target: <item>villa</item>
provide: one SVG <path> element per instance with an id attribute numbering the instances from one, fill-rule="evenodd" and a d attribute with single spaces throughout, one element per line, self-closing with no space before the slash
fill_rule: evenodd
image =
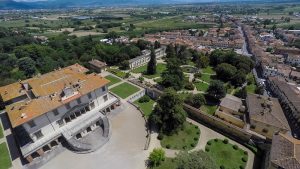
<path id="1" fill-rule="evenodd" d="M 6 106 L 6 111 L 22 155 L 29 163 L 36 163 L 45 156 L 48 156 L 43 159 L 50 159 L 51 152 L 65 143 L 75 152 L 90 152 L 99 148 L 104 142 L 108 141 L 110 135 L 109 120 L 105 115 L 121 104 L 118 98 L 109 93 L 107 86 L 109 81 L 99 75 L 93 74 L 85 74 L 89 70 L 78 64 L 75 64 L 70 66 L 42 75 L 1 87 L 0 92 L 2 99 Z M 97 138 L 97 143 L 88 137 Z"/>
<path id="2" fill-rule="evenodd" d="M 151 51 L 149 50 L 143 50 L 142 53 L 142 55 L 135 58 L 129 60 L 129 65 L 130 69 L 134 69 L 138 67 L 142 66 L 146 64 L 150 61 L 150 57 Z M 166 56 L 165 49 L 166 51 L 166 47 L 160 47 L 162 48 L 155 49 L 156 59 L 162 58 L 162 57 Z"/>

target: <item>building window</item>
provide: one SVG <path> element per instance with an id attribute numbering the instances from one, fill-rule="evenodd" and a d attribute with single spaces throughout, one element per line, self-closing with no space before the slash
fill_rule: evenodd
<path id="1" fill-rule="evenodd" d="M 91 93 L 88 93 L 87 95 L 90 100 L 92 97 Z"/>
<path id="2" fill-rule="evenodd" d="M 102 88 L 102 92 L 104 92 L 106 89 L 104 85 Z"/>
<path id="3" fill-rule="evenodd" d="M 28 122 L 28 125 L 32 128 L 36 126 L 35 122 L 32 120 Z"/>
<path id="4" fill-rule="evenodd" d="M 59 113 L 57 109 L 53 110 L 54 117 L 55 116 L 59 115 Z"/>
<path id="5" fill-rule="evenodd" d="M 60 127 L 64 125 L 64 123 L 63 119 L 61 119 L 56 122 Z"/>
<path id="6" fill-rule="evenodd" d="M 37 139 L 39 139 L 43 137 L 43 135 L 40 129 L 39 131 L 35 132 L 34 135 L 36 138 Z"/>
<path id="7" fill-rule="evenodd" d="M 90 108 L 91 110 L 95 108 L 95 103 L 93 102 L 91 103 L 90 104 Z"/>
<path id="8" fill-rule="evenodd" d="M 70 109 L 71 108 L 69 103 L 68 103 L 65 105 L 67 109 Z"/>
<path id="9" fill-rule="evenodd" d="M 78 104 L 81 104 L 82 103 L 80 98 L 78 98 L 77 101 Z"/>
<path id="10" fill-rule="evenodd" d="M 103 97 L 105 102 L 106 101 L 108 100 L 108 96 L 106 95 Z"/>

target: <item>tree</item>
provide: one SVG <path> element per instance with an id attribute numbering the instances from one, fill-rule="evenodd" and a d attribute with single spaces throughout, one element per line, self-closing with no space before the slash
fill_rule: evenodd
<path id="1" fill-rule="evenodd" d="M 167 67 L 166 71 L 163 72 L 161 78 L 162 76 L 162 80 L 161 85 L 162 85 L 166 88 L 172 87 L 173 88 L 176 90 L 179 90 L 183 88 L 185 83 L 184 75 L 182 69 L 179 65 L 180 65 L 177 59 L 175 58 L 169 58 L 167 61 Z"/>
<path id="2" fill-rule="evenodd" d="M 148 48 L 150 46 L 150 42 L 140 39 L 136 42 L 138 43 L 135 45 L 141 49 L 139 50 L 144 50 Z"/>
<path id="3" fill-rule="evenodd" d="M 222 63 L 217 66 L 215 70 L 216 70 L 216 74 L 218 78 L 222 80 L 227 81 L 231 80 L 236 73 L 237 73 L 237 69 L 233 66 L 230 64 L 226 63 Z"/>
<path id="4" fill-rule="evenodd" d="M 185 151 L 186 152 L 180 152 L 175 159 L 176 165 L 177 165 L 176 169 L 214 169 L 218 168 L 215 163 L 207 153 L 201 150 L 199 151 L 194 151 L 189 153 Z"/>
<path id="5" fill-rule="evenodd" d="M 239 71 L 239 73 L 237 73 L 234 75 L 232 80 L 231 81 L 234 86 L 239 86 L 243 85 L 246 81 L 246 75 L 243 71 Z"/>
<path id="6" fill-rule="evenodd" d="M 264 93 L 264 87 L 261 85 L 260 85 L 256 87 L 255 92 L 256 94 L 263 95 Z"/>
<path id="7" fill-rule="evenodd" d="M 154 49 L 157 49 L 161 47 L 161 46 L 160 42 L 156 41 L 154 43 Z"/>
<path id="8" fill-rule="evenodd" d="M 160 165 L 161 162 L 165 160 L 165 151 L 161 148 L 154 148 L 152 152 L 150 154 L 148 158 L 149 161 L 151 166 L 153 167 L 154 165 L 154 167 Z"/>
<path id="9" fill-rule="evenodd" d="M 234 95 L 237 97 L 244 99 L 246 99 L 247 96 L 247 92 L 246 87 L 243 87 L 243 88 L 237 91 Z"/>
<path id="10" fill-rule="evenodd" d="M 191 94 L 185 99 L 185 103 L 190 105 L 196 108 L 200 108 L 202 105 L 206 104 L 206 100 L 204 96 L 201 94 L 194 94 L 196 95 Z"/>
<path id="11" fill-rule="evenodd" d="M 170 45 L 167 45 L 166 52 L 166 58 L 172 58 L 176 57 L 176 54 L 174 46 L 172 44 L 168 44 Z"/>
<path id="12" fill-rule="evenodd" d="M 196 66 L 199 68 L 207 68 L 205 67 L 209 66 L 209 57 L 204 55 L 200 55 L 196 62 Z"/>
<path id="13" fill-rule="evenodd" d="M 164 94 L 163 93 L 159 99 L 158 98 L 157 104 L 154 109 L 153 112 L 150 117 L 151 122 L 152 122 L 158 126 L 161 132 L 165 134 L 170 135 L 177 131 L 183 124 L 186 120 L 186 113 L 183 109 L 183 102 L 178 94 L 173 89 L 167 88 L 169 89 L 165 89 Z"/>
<path id="14" fill-rule="evenodd" d="M 109 32 L 105 37 L 106 37 L 106 38 L 115 40 L 115 39 L 119 38 L 119 35 L 114 31 Z"/>
<path id="15" fill-rule="evenodd" d="M 221 81 L 217 80 L 213 80 L 212 82 L 211 80 L 209 87 L 207 91 L 207 96 L 208 96 L 213 99 L 218 100 L 219 100 L 224 97 L 225 97 L 226 93 L 226 88 L 225 90 L 224 83 Z"/>
<path id="16" fill-rule="evenodd" d="M 151 48 L 150 61 L 148 62 L 147 69 L 147 73 L 148 75 L 152 75 L 156 74 L 156 56 L 155 52 L 153 48 Z"/>
<path id="17" fill-rule="evenodd" d="M 20 70 L 24 71 L 26 76 L 29 77 L 35 74 L 36 72 L 35 62 L 29 57 L 22 57 L 24 58 L 20 58 L 18 61 L 18 66 Z"/>
<path id="18" fill-rule="evenodd" d="M 127 60 L 125 60 L 121 62 L 120 65 L 120 69 L 123 70 L 128 70 L 129 68 L 129 61 Z"/>

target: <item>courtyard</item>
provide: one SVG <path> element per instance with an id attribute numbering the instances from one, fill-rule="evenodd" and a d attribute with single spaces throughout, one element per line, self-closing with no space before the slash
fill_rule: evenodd
<path id="1" fill-rule="evenodd" d="M 40 168 L 43 169 L 64 168 L 81 169 L 85 168 L 92 169 L 97 169 L 101 168 L 106 169 L 140 169 L 145 168 L 145 161 L 148 156 L 148 152 L 143 150 L 146 142 L 146 133 L 145 122 L 141 114 L 135 107 L 125 101 L 122 105 L 120 112 L 114 112 L 109 115 L 110 122 L 112 131 L 112 135 L 109 142 L 102 147 L 98 150 L 94 152 L 87 154 L 77 154 L 67 150 L 63 152 Z"/>

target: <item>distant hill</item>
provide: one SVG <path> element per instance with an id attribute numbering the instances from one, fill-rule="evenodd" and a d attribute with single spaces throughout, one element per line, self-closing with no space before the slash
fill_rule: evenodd
<path id="1" fill-rule="evenodd" d="M 299 2 L 296 0 L 39 0 L 0 0 L 0 9 L 24 9 L 55 8 L 61 8 L 80 7 L 84 7 L 107 6 L 111 6 L 134 5 L 138 5 L 169 4 L 189 3 L 214 2 L 248 2 L 246 1 L 253 2 L 271 2 L 269 3 L 276 2 Z"/>

